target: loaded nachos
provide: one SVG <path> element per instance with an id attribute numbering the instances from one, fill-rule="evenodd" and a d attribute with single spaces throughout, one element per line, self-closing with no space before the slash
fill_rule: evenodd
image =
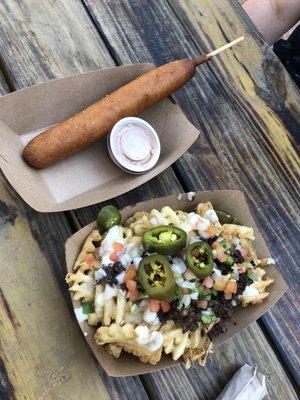
<path id="1" fill-rule="evenodd" d="M 95 229 L 89 234 L 75 263 L 73 272 L 67 274 L 66 281 L 69 285 L 75 301 L 81 301 L 82 306 L 74 309 L 79 323 L 85 321 L 96 328 L 95 340 L 98 345 L 105 346 L 108 353 L 118 358 L 123 350 L 138 357 L 143 362 L 154 364 L 158 363 L 163 353 L 172 355 L 173 360 L 178 360 L 181 356 L 188 368 L 194 360 L 204 366 L 208 354 L 211 350 L 213 338 L 226 331 L 226 321 L 231 319 L 238 305 L 245 306 L 259 303 L 268 296 L 266 289 L 274 280 L 264 278 L 264 267 L 275 262 L 271 259 L 259 260 L 253 247 L 254 233 L 251 227 L 242 226 L 238 220 L 223 211 L 214 210 L 210 202 L 198 204 L 193 212 L 174 210 L 167 206 L 159 210 L 154 209 L 150 212 L 140 211 L 135 213 L 122 226 L 120 212 L 113 206 L 105 206 L 100 210 L 97 220 L 99 229 Z"/>

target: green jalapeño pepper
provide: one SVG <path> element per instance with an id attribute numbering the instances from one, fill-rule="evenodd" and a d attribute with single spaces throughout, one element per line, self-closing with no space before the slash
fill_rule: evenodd
<path id="1" fill-rule="evenodd" d="M 207 243 L 202 241 L 198 241 L 193 243 L 188 246 L 186 256 L 186 261 L 189 268 L 198 278 L 203 279 L 211 273 L 213 269 L 213 256 L 212 251 L 210 247 Z"/>
<path id="2" fill-rule="evenodd" d="M 153 254 L 142 259 L 139 264 L 138 271 L 138 278 L 140 283 L 149 297 L 153 299 L 171 301 L 175 294 L 175 281 L 170 265 L 168 261 L 164 256 L 157 254 Z"/>
<path id="3" fill-rule="evenodd" d="M 143 244 L 146 251 L 150 253 L 156 253 L 164 255 L 176 255 L 186 244 L 187 239 L 187 235 L 185 231 L 179 228 L 172 226 L 160 226 L 149 230 L 144 233 L 143 238 Z"/>
<path id="4" fill-rule="evenodd" d="M 220 210 L 216 210 L 216 213 L 218 217 L 219 221 L 222 225 L 225 224 L 230 224 L 241 225 L 240 221 L 236 218 L 231 215 L 225 211 Z"/>
<path id="5" fill-rule="evenodd" d="M 115 206 L 111 205 L 107 205 L 100 209 L 100 210 L 97 217 L 97 222 L 98 226 L 106 230 L 110 229 L 112 226 L 117 225 L 120 223 L 121 219 L 121 215 L 117 208 Z"/>

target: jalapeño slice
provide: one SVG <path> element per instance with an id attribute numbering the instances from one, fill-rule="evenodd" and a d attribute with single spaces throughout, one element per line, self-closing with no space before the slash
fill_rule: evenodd
<path id="1" fill-rule="evenodd" d="M 142 259 L 139 264 L 138 271 L 138 275 L 139 281 L 142 286 L 149 297 L 154 299 L 161 300 L 170 301 L 174 297 L 175 291 L 175 281 L 170 265 L 168 261 L 164 256 L 157 254 L 153 254 Z"/>
<path id="2" fill-rule="evenodd" d="M 149 230 L 144 233 L 143 238 L 143 244 L 146 251 L 150 253 L 156 253 L 164 255 L 176 255 L 186 244 L 187 239 L 187 235 L 185 231 L 179 228 L 172 226 L 160 226 Z"/>
<path id="3" fill-rule="evenodd" d="M 117 225 L 120 223 L 121 219 L 121 215 L 117 208 L 115 206 L 111 205 L 107 205 L 107 206 L 102 207 L 99 212 L 97 218 L 97 222 L 98 226 L 106 230 L 110 229 L 112 226 Z"/>
<path id="4" fill-rule="evenodd" d="M 222 225 L 225 224 L 230 224 L 241 225 L 240 221 L 236 218 L 231 215 L 225 211 L 221 210 L 216 210 L 216 213 L 218 217 L 219 221 Z"/>
<path id="5" fill-rule="evenodd" d="M 212 251 L 210 247 L 207 243 L 202 241 L 198 241 L 193 243 L 188 246 L 186 256 L 186 260 L 188 268 L 195 274 L 198 278 L 203 279 L 211 273 L 213 269 L 213 256 Z"/>

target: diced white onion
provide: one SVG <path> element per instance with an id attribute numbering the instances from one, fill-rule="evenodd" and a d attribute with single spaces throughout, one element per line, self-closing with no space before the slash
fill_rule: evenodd
<path id="1" fill-rule="evenodd" d="M 187 268 L 184 262 L 181 258 L 173 258 L 172 261 L 171 268 L 174 273 L 176 273 L 183 274 L 186 270 Z"/>
<path id="2" fill-rule="evenodd" d="M 188 192 L 187 195 L 188 201 L 193 201 L 195 196 L 195 192 Z"/>
<path id="3" fill-rule="evenodd" d="M 207 209 L 209 210 L 206 210 L 203 216 L 204 218 L 208 220 L 214 224 L 218 222 L 219 222 L 218 216 L 217 215 L 215 211 L 216 210 L 211 209 Z"/>
<path id="4" fill-rule="evenodd" d="M 155 321 L 157 317 L 157 313 L 155 312 L 151 312 L 148 307 L 144 312 L 143 316 L 143 320 L 146 322 L 150 324 L 154 322 Z"/>
<path id="5" fill-rule="evenodd" d="M 117 280 L 118 284 L 120 284 L 124 283 L 124 280 L 126 273 L 125 269 L 124 271 L 123 271 L 119 274 L 117 275 L 115 279 Z"/>
<path id="6" fill-rule="evenodd" d="M 106 276 L 106 273 L 104 269 L 100 267 L 99 269 L 95 271 L 95 280 L 97 281 L 101 279 Z"/>
<path id="7" fill-rule="evenodd" d="M 74 308 L 75 315 L 78 322 L 80 324 L 86 320 L 88 319 L 88 314 L 84 314 L 83 312 L 83 308 L 81 307 L 76 307 L 78 308 Z"/>
<path id="8" fill-rule="evenodd" d="M 251 286 L 246 286 L 245 290 L 243 291 L 242 296 L 247 296 L 251 297 L 259 295 L 259 290 L 254 287 L 250 285 Z"/>
<path id="9" fill-rule="evenodd" d="M 142 257 L 138 256 L 137 256 L 133 258 L 133 265 L 134 265 L 137 270 L 139 265 L 139 264 L 142 259 Z"/>

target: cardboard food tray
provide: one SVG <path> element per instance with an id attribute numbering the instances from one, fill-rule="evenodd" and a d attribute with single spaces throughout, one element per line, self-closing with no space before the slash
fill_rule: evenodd
<path id="1" fill-rule="evenodd" d="M 264 240 L 257 227 L 251 215 L 243 193 L 239 191 L 229 190 L 219 191 L 210 191 L 196 192 L 193 200 L 189 202 L 187 194 L 182 194 L 180 201 L 178 195 L 174 195 L 150 200 L 129 206 L 121 210 L 122 218 L 122 223 L 135 212 L 142 210 L 149 211 L 154 208 L 159 209 L 167 205 L 176 210 L 179 209 L 188 211 L 192 211 L 199 202 L 211 201 L 215 209 L 221 209 L 225 210 L 239 219 L 243 225 L 254 227 L 256 241 L 254 243 L 259 258 L 271 257 Z M 102 346 L 97 346 L 94 340 L 95 328 L 89 326 L 86 321 L 80 324 L 81 331 L 89 333 L 86 339 L 95 356 L 108 375 L 113 376 L 128 376 L 147 373 L 166 368 L 178 364 L 181 360 L 173 361 L 170 356 L 163 355 L 161 361 L 156 365 L 144 364 L 139 361 L 139 359 L 123 352 L 118 360 L 109 355 Z M 238 308 L 233 320 L 227 324 L 228 330 L 226 333 L 219 336 L 214 340 L 214 346 L 218 347 L 260 317 L 281 298 L 287 289 L 287 286 L 279 272 L 273 267 L 266 268 L 267 276 L 274 279 L 274 283 L 268 287 L 269 295 L 262 303 L 244 308 Z M 92 230 L 98 225 L 94 222 L 83 228 L 73 235 L 67 240 L 65 245 L 67 270 L 71 272 L 76 258 L 81 250 L 84 240 Z M 79 301 L 73 302 L 74 309 L 82 304 Z"/>
<path id="2" fill-rule="evenodd" d="M 13 187 L 30 206 L 41 212 L 64 211 L 94 204 L 122 194 L 144 183 L 164 170 L 184 153 L 197 138 L 198 131 L 187 119 L 177 105 L 166 99 L 146 110 L 141 116 L 155 128 L 161 140 L 161 156 L 156 166 L 144 175 L 131 175 L 118 168 L 111 160 L 107 150 L 106 137 L 89 147 L 43 170 L 36 170 L 27 165 L 22 157 L 23 148 L 29 140 L 48 127 L 57 124 L 118 88 L 153 68 L 153 64 L 138 64 L 134 65 L 118 67 L 85 73 L 36 85 L 4 96 L 0 98 L 0 133 L 1 137 L 0 154 L 0 167 Z"/>

